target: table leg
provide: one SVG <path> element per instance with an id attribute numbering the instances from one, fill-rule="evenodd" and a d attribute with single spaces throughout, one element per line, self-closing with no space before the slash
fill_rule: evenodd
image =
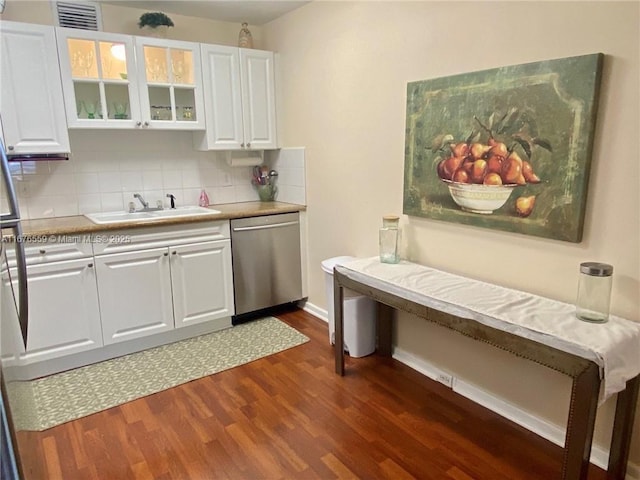
<path id="1" fill-rule="evenodd" d="M 627 382 L 625 390 L 618 393 L 608 465 L 609 480 L 624 480 L 626 472 L 630 448 L 634 417 L 638 399 L 640 383 L 640 375 Z"/>
<path id="2" fill-rule="evenodd" d="M 343 376 L 345 371 L 344 364 L 344 327 L 343 329 L 344 322 L 343 315 L 344 311 L 343 300 L 343 287 L 338 282 L 334 271 L 334 304 L 335 338 L 334 355 L 335 353 L 335 372 L 339 375 Z"/>
<path id="3" fill-rule="evenodd" d="M 385 304 L 377 302 L 377 315 L 378 341 L 377 350 L 380 355 L 390 357 L 392 354 L 392 330 L 393 308 Z"/>
<path id="4" fill-rule="evenodd" d="M 567 427 L 562 473 L 562 480 L 583 480 L 587 478 L 595 421 L 600 383 L 598 366 L 593 363 L 573 380 Z"/>

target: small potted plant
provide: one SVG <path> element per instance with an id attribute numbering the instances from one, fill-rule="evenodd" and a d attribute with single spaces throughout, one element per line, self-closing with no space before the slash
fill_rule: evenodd
<path id="1" fill-rule="evenodd" d="M 166 33 L 169 27 L 173 27 L 174 25 L 173 21 L 165 14 L 161 12 L 148 12 L 141 15 L 138 24 L 141 29 L 145 29 L 150 36 L 162 37 L 162 38 L 166 37 Z"/>

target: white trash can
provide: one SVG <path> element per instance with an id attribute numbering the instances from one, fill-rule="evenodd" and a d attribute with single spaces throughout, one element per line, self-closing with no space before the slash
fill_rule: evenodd
<path id="1" fill-rule="evenodd" d="M 370 298 L 345 288 L 343 292 L 344 299 L 343 316 L 344 347 L 351 357 L 362 357 L 374 353 L 376 346 L 376 302 Z M 333 277 L 333 269 L 335 265 L 346 263 L 357 258 L 348 256 L 341 256 L 328 259 L 321 262 L 322 268 L 325 273 L 325 279 L 327 299 L 327 306 L 329 321 L 329 339 L 331 344 L 335 344 L 334 292 Z"/>

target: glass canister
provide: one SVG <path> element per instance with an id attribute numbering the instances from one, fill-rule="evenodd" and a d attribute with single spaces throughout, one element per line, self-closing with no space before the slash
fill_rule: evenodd
<path id="1" fill-rule="evenodd" d="M 579 319 L 590 322 L 601 323 L 607 322 L 609 315 L 613 268 L 611 265 L 597 262 L 586 262 L 580 264 L 580 273 L 576 305 L 576 315 Z"/>
<path id="2" fill-rule="evenodd" d="M 398 263 L 400 259 L 398 250 L 399 236 L 399 216 L 387 215 L 383 217 L 383 225 L 379 232 L 379 253 L 381 262 L 393 264 Z"/>

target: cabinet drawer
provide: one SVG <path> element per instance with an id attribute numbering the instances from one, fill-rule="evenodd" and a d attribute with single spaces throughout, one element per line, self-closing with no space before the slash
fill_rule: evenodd
<path id="1" fill-rule="evenodd" d="M 84 234 L 80 235 L 52 235 L 44 236 L 24 237 L 23 242 L 25 249 L 25 256 L 27 265 L 31 265 L 90 257 L 93 255 L 93 251 L 91 239 L 89 235 Z M 6 250 L 8 262 L 10 267 L 16 266 L 15 249 L 15 244 L 11 243 L 6 243 L 7 250 Z"/>
<path id="2" fill-rule="evenodd" d="M 202 222 L 191 224 L 184 224 L 160 227 L 145 227 L 134 229 L 127 229 L 111 231 L 103 235 L 97 234 L 93 236 L 93 246 L 95 255 L 100 255 L 129 252 L 138 250 L 182 245 L 210 241 L 229 239 L 230 235 L 229 220 Z"/>

